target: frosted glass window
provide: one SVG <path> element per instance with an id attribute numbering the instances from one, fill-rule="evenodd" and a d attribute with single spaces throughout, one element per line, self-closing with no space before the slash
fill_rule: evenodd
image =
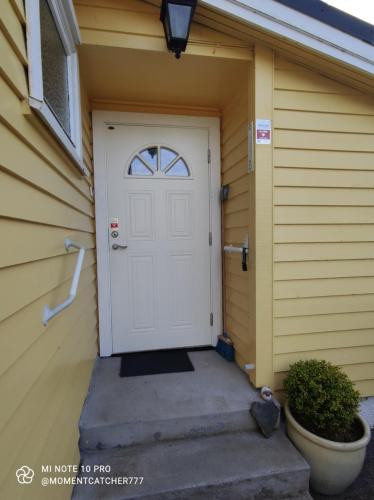
<path id="1" fill-rule="evenodd" d="M 82 155 L 82 129 L 79 74 L 79 63 L 77 48 L 81 40 L 72 0 L 23 0 L 27 24 L 27 40 L 29 103 L 35 114 L 39 116 L 79 170 L 84 176 L 89 174 Z"/>
<path id="2" fill-rule="evenodd" d="M 47 0 L 40 0 L 41 45 L 42 61 L 43 86 L 44 96 L 46 102 L 67 135 L 71 137 L 70 120 L 69 91 L 68 70 L 67 56 L 49 6 Z"/>

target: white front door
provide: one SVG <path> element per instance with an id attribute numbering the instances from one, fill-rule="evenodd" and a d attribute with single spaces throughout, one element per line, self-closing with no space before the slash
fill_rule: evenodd
<path id="1" fill-rule="evenodd" d="M 113 349 L 113 353 L 204 345 L 211 344 L 211 285 L 209 233 L 210 210 L 208 148 L 208 130 L 203 128 L 158 126 L 154 125 L 115 125 L 106 127 L 106 162 L 108 186 L 108 204 L 109 224 L 118 222 L 118 228 L 109 229 L 109 246 Z"/>

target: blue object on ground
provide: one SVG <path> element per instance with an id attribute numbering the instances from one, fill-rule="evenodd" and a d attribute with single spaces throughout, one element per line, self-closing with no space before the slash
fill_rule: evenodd
<path id="1" fill-rule="evenodd" d="M 216 347 L 216 351 L 226 360 L 231 362 L 235 360 L 235 350 L 231 340 L 229 338 L 226 332 L 225 334 L 218 336 L 218 341 Z"/>

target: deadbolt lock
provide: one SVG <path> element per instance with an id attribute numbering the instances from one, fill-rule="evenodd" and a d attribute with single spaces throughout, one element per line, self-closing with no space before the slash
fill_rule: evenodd
<path id="1" fill-rule="evenodd" d="M 111 233 L 111 237 L 114 238 L 118 238 L 119 234 L 118 231 L 112 231 Z"/>

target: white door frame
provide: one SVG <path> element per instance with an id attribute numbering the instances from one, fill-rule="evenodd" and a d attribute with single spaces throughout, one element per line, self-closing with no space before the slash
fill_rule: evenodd
<path id="1" fill-rule="evenodd" d="M 220 153 L 220 127 L 219 118 L 201 117 L 106 111 L 93 111 L 93 145 L 95 176 L 95 202 L 97 259 L 100 357 L 104 357 L 113 355 L 111 304 L 110 270 L 109 261 L 109 236 L 108 225 L 109 219 L 107 193 L 108 184 L 106 164 L 105 141 L 106 130 L 108 125 L 150 125 L 171 126 L 191 128 L 204 128 L 208 130 L 210 154 L 209 178 L 210 214 L 210 230 L 212 234 L 211 259 L 211 311 L 213 315 L 213 326 L 211 326 L 211 337 L 212 345 L 216 345 L 217 335 L 222 334 L 222 297 L 221 234 L 221 211 L 220 194 L 221 176 Z"/>

